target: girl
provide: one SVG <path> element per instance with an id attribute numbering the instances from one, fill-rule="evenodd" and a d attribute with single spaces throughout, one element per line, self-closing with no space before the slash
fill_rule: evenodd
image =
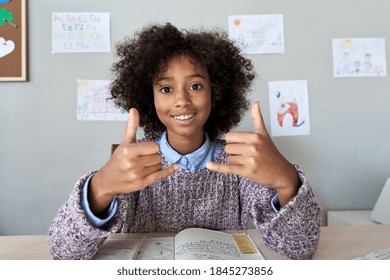
<path id="1" fill-rule="evenodd" d="M 318 243 L 320 223 L 320 210 L 308 181 L 299 167 L 288 162 L 278 151 L 267 132 L 257 102 L 252 105 L 251 114 L 254 132 L 227 132 L 239 123 L 243 114 L 248 108 L 247 94 L 254 78 L 252 62 L 241 56 L 239 49 L 223 33 L 200 31 L 180 31 L 169 23 L 164 25 L 153 25 L 142 30 L 132 39 L 127 38 L 117 49 L 120 60 L 113 66 L 116 77 L 111 86 L 111 91 L 116 104 L 129 111 L 129 118 L 123 139 L 106 164 L 100 170 L 89 172 L 78 181 L 67 203 L 62 207 L 53 222 L 49 234 L 49 249 L 55 259 L 91 259 L 109 234 L 116 232 L 144 232 L 177 231 L 190 227 L 201 227 L 219 230 L 246 229 L 249 217 L 253 219 L 255 227 L 261 232 L 266 245 L 280 253 L 294 259 L 308 259 L 315 251 Z M 139 125 L 144 131 L 146 138 L 136 141 L 136 132 Z M 225 141 L 219 140 L 225 134 Z"/>

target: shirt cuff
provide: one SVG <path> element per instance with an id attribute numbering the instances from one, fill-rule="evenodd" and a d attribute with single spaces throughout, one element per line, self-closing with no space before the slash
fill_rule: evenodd
<path id="1" fill-rule="evenodd" d="M 275 194 L 271 200 L 271 206 L 274 212 L 277 213 L 280 211 L 280 204 L 279 199 L 277 194 Z"/>
<path id="2" fill-rule="evenodd" d="M 118 204 L 117 200 L 114 198 L 111 202 L 106 212 L 106 218 L 100 218 L 95 215 L 94 214 L 90 208 L 88 198 L 88 191 L 89 183 L 93 175 L 88 178 L 87 179 L 83 186 L 81 193 L 81 203 L 82 207 L 85 212 L 87 218 L 91 224 L 95 227 L 101 227 L 107 223 L 115 214 L 117 210 Z"/>

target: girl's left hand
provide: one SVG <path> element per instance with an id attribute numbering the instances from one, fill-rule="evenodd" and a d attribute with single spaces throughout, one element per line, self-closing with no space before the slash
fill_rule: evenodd
<path id="1" fill-rule="evenodd" d="M 296 194 L 299 187 L 299 178 L 295 168 L 278 150 L 267 132 L 260 110 L 259 102 L 255 102 L 252 106 L 251 115 L 254 128 L 254 132 L 230 132 L 226 134 L 226 142 L 225 151 L 228 155 L 227 165 L 211 162 L 207 163 L 206 167 L 211 170 L 219 172 L 240 175 L 248 178 L 255 182 L 267 185 L 276 189 L 278 193 L 280 203 L 282 207 Z"/>

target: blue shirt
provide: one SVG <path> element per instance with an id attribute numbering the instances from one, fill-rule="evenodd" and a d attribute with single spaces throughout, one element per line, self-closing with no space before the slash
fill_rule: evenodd
<path id="1" fill-rule="evenodd" d="M 205 142 L 199 149 L 189 154 L 183 155 L 174 150 L 170 145 L 167 138 L 167 134 L 165 131 L 160 138 L 156 140 L 160 147 L 160 152 L 168 161 L 169 165 L 178 164 L 181 169 L 190 171 L 191 173 L 199 170 L 205 168 L 207 162 L 215 161 L 216 158 L 223 147 L 222 143 L 210 141 L 206 133 L 205 136 Z M 85 212 L 88 219 L 94 227 L 101 227 L 106 223 L 115 215 L 118 204 L 115 198 L 113 200 L 110 204 L 107 211 L 107 218 L 101 219 L 95 216 L 90 209 L 88 201 L 88 188 L 91 177 L 85 182 L 82 192 L 81 204 Z M 279 209 L 278 204 L 279 204 L 277 195 L 275 195 L 271 202 L 272 207 L 276 213 Z"/>
<path id="2" fill-rule="evenodd" d="M 205 133 L 205 142 L 200 148 L 189 154 L 183 155 L 174 150 L 170 145 L 167 139 L 167 134 L 168 133 L 164 132 L 161 138 L 156 141 L 159 145 L 161 154 L 165 157 L 170 165 L 174 164 L 178 164 L 181 169 L 191 171 L 189 172 L 194 172 L 199 170 L 205 168 L 207 162 L 214 161 L 217 156 L 222 149 L 223 145 L 220 143 L 211 142 Z"/>

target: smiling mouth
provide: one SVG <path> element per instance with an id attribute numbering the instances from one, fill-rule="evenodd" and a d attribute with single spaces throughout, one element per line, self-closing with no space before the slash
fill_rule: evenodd
<path id="1" fill-rule="evenodd" d="M 195 114 L 189 114 L 191 115 L 186 115 L 172 116 L 177 120 L 178 120 L 182 121 L 191 119 L 194 115 Z"/>

